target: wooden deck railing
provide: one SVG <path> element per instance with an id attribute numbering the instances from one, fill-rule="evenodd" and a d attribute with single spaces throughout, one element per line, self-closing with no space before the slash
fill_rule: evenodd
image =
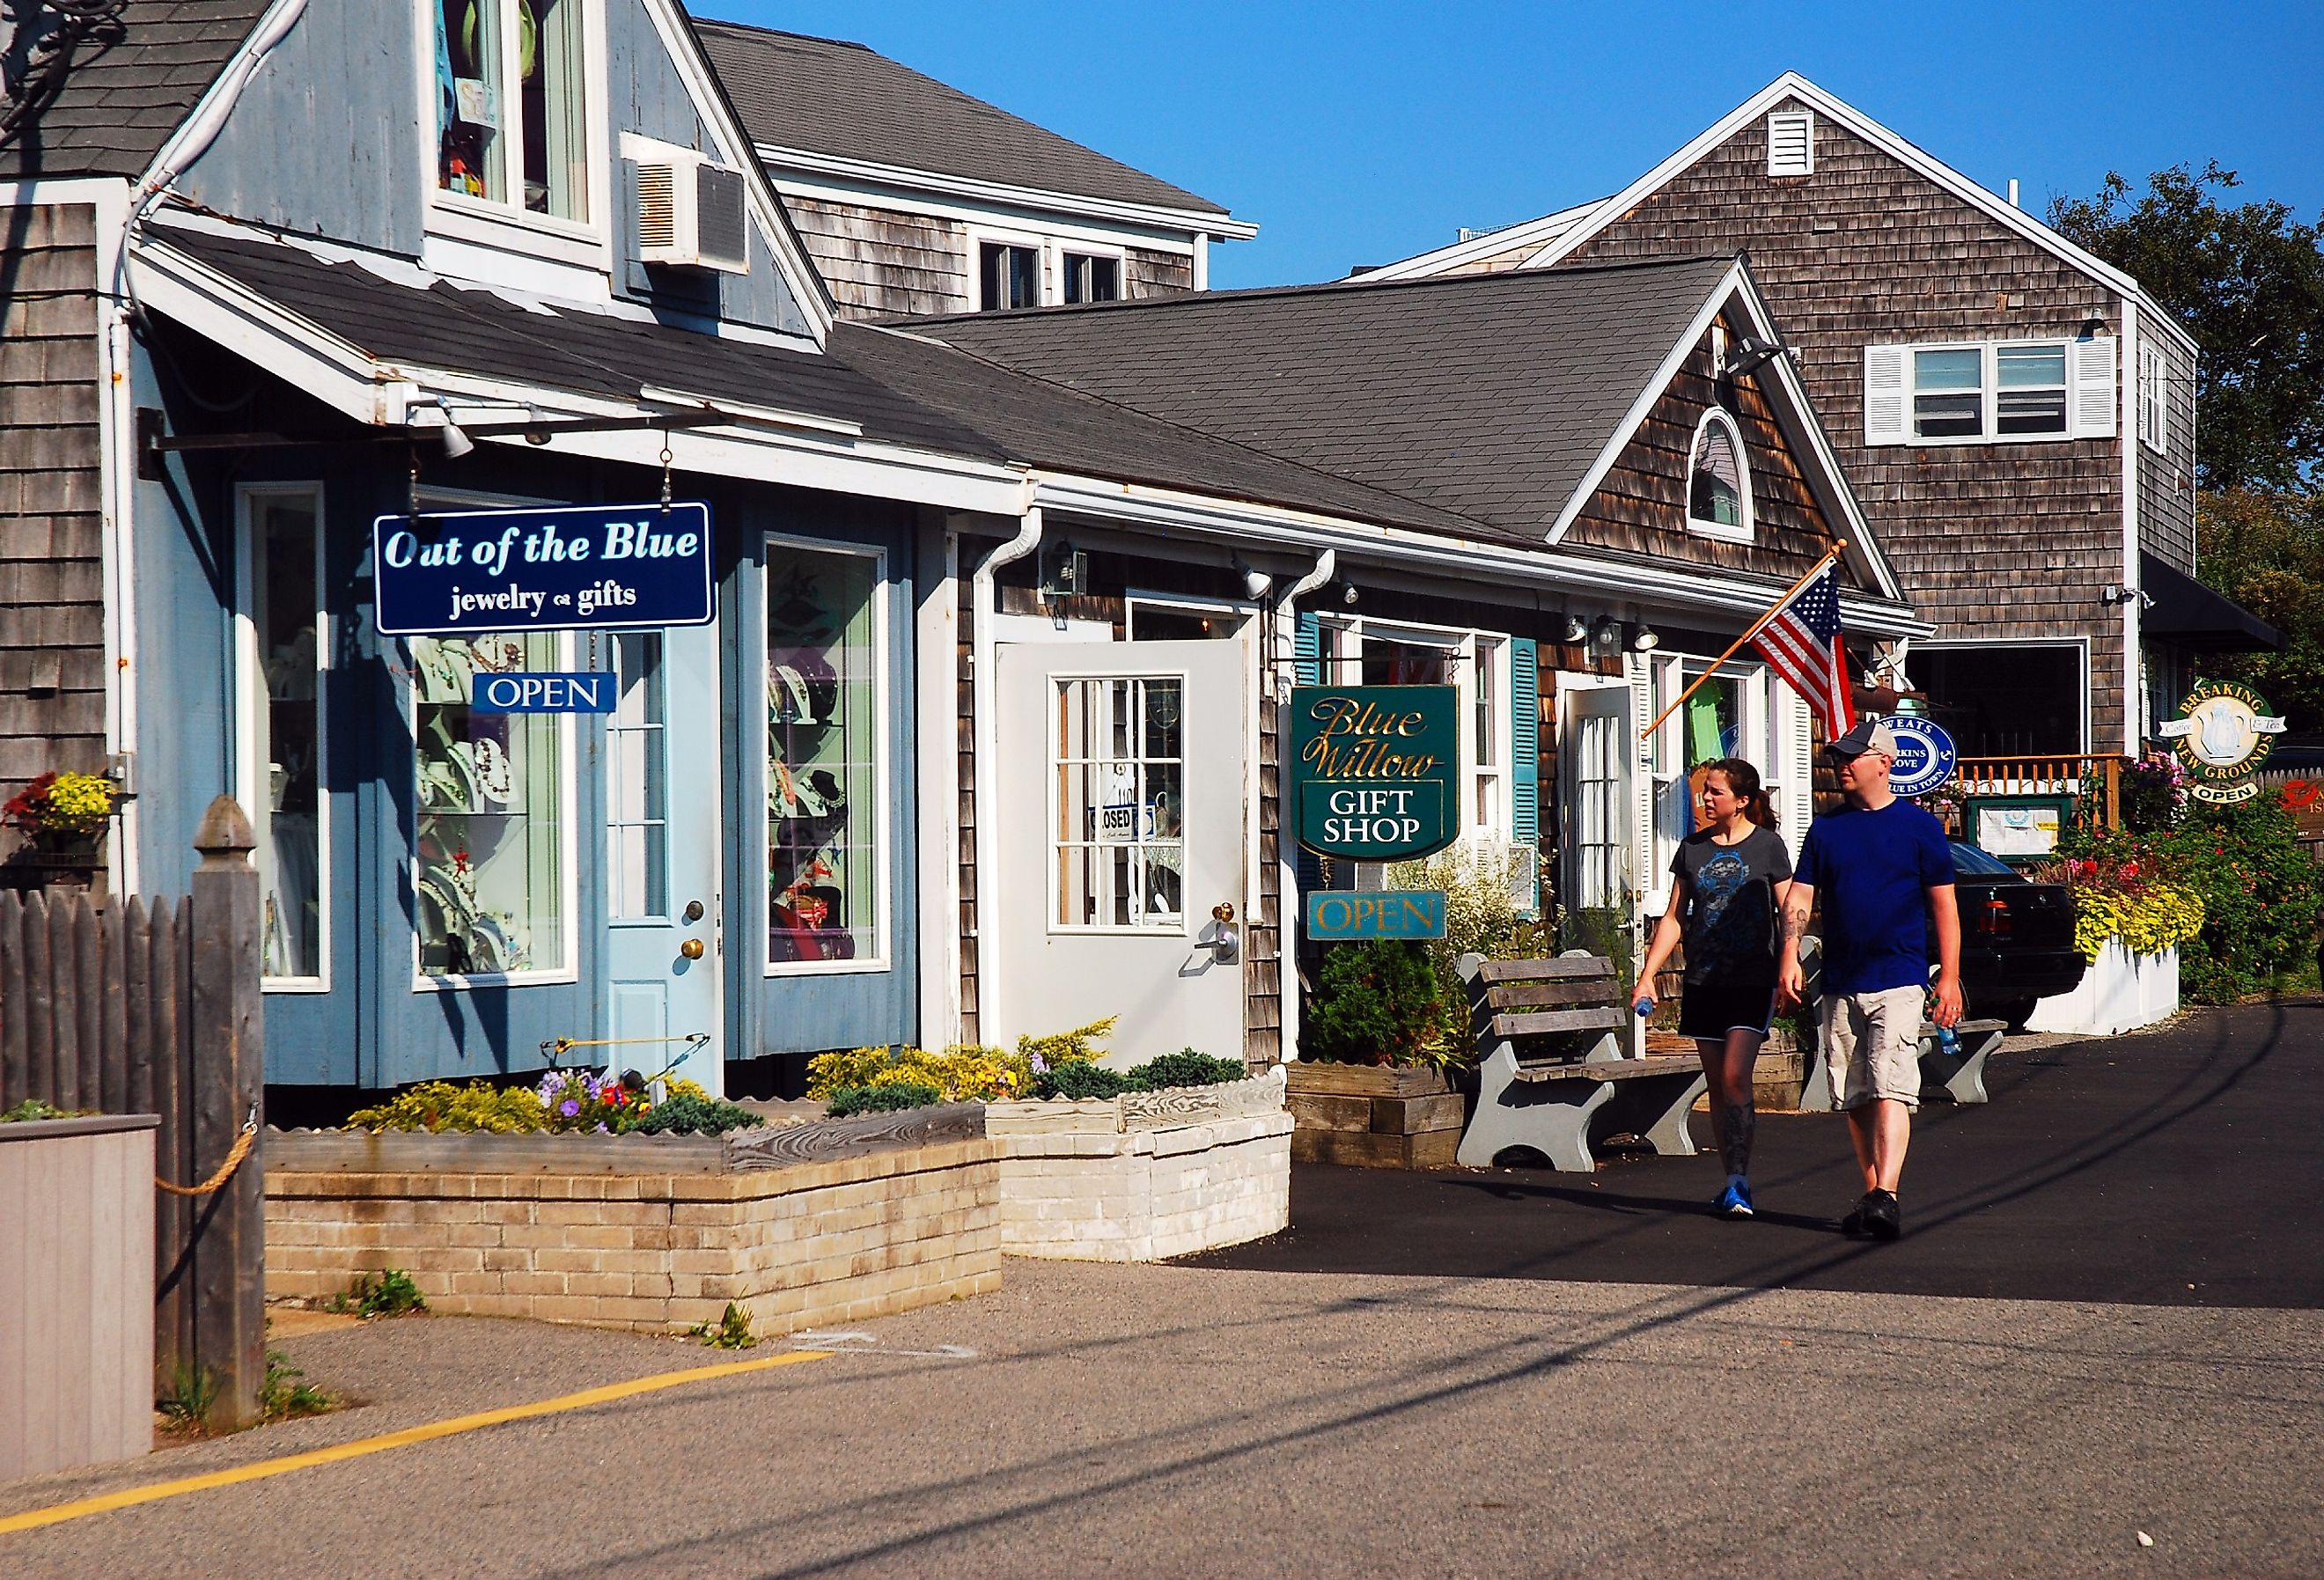
<path id="1" fill-rule="evenodd" d="M 1955 783 L 1961 797 L 2004 795 L 2064 795 L 2075 797 L 2077 820 L 2108 828 L 2120 827 L 2120 781 L 2127 758 L 2091 754 L 1970 757 L 1959 760 Z M 1958 814 L 1948 814 L 1958 834 Z"/>

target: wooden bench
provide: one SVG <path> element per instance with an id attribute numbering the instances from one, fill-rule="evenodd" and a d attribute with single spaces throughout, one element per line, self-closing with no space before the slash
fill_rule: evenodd
<path id="1" fill-rule="evenodd" d="M 2002 1045 L 2007 1024 L 1999 1020 L 1963 1020 L 1955 1026 L 1956 1048 L 1950 1055 L 1942 1049 L 1934 1024 L 1924 1021 L 1920 1030 L 1919 1060 L 1923 1103 L 1937 1097 L 1959 1104 L 1978 1104 L 1990 1101 L 1981 1077 L 1988 1057 Z M 1799 1106 L 1802 1112 L 1829 1112 L 1832 1109 L 1826 1054 L 1820 1029 L 1812 1038 Z"/>
<path id="2" fill-rule="evenodd" d="M 1471 953 L 1458 965 L 1470 989 L 1481 1080 L 1476 1107 L 1456 1154 L 1460 1164 L 1489 1168 L 1503 1152 L 1522 1147 L 1541 1154 L 1559 1170 L 1589 1171 L 1596 1167 L 1591 1141 L 1625 1133 L 1642 1137 L 1662 1155 L 1690 1156 L 1697 1150 L 1688 1129 L 1688 1113 L 1707 1085 L 1695 1057 L 1628 1057 L 1632 1012 L 1610 960 L 1577 951 L 1557 959 L 1488 961 Z"/>

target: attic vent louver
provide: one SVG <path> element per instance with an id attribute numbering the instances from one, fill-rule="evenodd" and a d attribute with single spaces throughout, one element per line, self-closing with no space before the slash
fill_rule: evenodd
<path id="1" fill-rule="evenodd" d="M 1813 173 L 1813 116 L 1810 111 L 1772 112 L 1767 120 L 1769 176 L 1804 176 Z"/>
<path id="2" fill-rule="evenodd" d="M 742 172 L 711 162 L 694 150 L 625 136 L 623 151 L 636 164 L 638 256 L 643 263 L 744 273 L 749 270 L 747 185 Z"/>

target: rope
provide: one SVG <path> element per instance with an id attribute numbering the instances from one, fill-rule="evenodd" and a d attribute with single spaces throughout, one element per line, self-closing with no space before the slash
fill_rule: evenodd
<path id="1" fill-rule="evenodd" d="M 257 1141 L 258 1131 L 254 1112 L 236 1139 L 226 1158 L 217 1170 L 200 1185 L 189 1187 L 173 1184 L 156 1177 L 154 1183 L 159 1189 L 177 1196 L 193 1197 L 207 1196 L 219 1189 L 247 1157 Z"/>

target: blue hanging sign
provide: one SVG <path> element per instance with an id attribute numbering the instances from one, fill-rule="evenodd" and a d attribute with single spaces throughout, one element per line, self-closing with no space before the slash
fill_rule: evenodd
<path id="1" fill-rule="evenodd" d="M 709 508 L 701 502 L 482 511 L 382 516 L 374 521 L 374 568 L 376 618 L 381 634 L 394 636 L 539 631 L 657 628 L 710 624 L 716 616 Z"/>
<path id="2" fill-rule="evenodd" d="M 1918 797 L 1940 788 L 1953 776 L 1957 763 L 1956 747 L 1949 734 L 1939 725 L 1918 716 L 1899 715 L 1881 720 L 1896 738 L 1898 753 L 1890 774 L 1890 790 L 1898 796 Z"/>
<path id="3" fill-rule="evenodd" d="M 478 673 L 472 678 L 471 709 L 477 713 L 550 713 L 611 714 L 615 710 L 617 677 L 607 671 L 560 672 L 509 672 Z"/>
<path id="4" fill-rule="evenodd" d="M 1446 894 L 1443 892 L 1412 891 L 1360 892 L 1312 892 L 1307 895 L 1305 936 L 1312 941 L 1350 941 L 1376 938 L 1433 939 L 1446 937 Z"/>

